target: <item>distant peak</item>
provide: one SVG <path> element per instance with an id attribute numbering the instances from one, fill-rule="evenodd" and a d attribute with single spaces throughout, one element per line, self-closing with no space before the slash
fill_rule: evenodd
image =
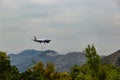
<path id="1" fill-rule="evenodd" d="M 38 51 L 34 49 L 28 49 L 26 50 L 21 51 L 24 52 L 32 52 L 30 51 L 34 52 L 32 51 Z"/>
<path id="2" fill-rule="evenodd" d="M 23 51 L 17 54 L 22 55 L 27 55 L 25 56 L 32 55 L 44 55 L 55 56 L 59 54 L 55 51 L 53 50 L 47 50 L 41 51 L 33 49 L 25 49 L 27 50 L 23 50 Z"/>
<path id="3" fill-rule="evenodd" d="M 49 52 L 58 53 L 56 51 L 52 50 L 46 50 L 43 52 L 47 52 L 45 53 Z"/>
<path id="4" fill-rule="evenodd" d="M 55 51 L 53 50 L 52 50 L 46 50 L 42 53 L 49 56 L 55 56 L 59 54 Z"/>

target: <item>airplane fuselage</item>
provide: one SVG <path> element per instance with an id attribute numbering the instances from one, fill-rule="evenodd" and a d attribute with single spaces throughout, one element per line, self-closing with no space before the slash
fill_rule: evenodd
<path id="1" fill-rule="evenodd" d="M 43 40 L 38 40 L 35 36 L 33 41 L 38 42 L 41 44 L 41 43 L 45 43 L 43 44 L 48 43 L 52 40 L 45 39 Z"/>

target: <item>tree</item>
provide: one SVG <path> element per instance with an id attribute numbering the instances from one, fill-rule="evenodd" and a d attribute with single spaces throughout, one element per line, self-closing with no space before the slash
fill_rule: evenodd
<path id="1" fill-rule="evenodd" d="M 100 62 L 100 58 L 96 51 L 95 47 L 93 46 L 95 45 L 90 46 L 89 44 L 88 46 L 85 50 L 85 55 L 87 59 L 87 63 L 89 67 L 89 68 L 91 71 L 92 77 L 95 78 L 97 77 L 99 69 Z"/>
<path id="2" fill-rule="evenodd" d="M 19 79 L 19 72 L 15 66 L 11 66 L 10 63 L 9 57 L 5 54 L 7 53 L 5 52 L 0 51 L 0 80 L 4 80 L 2 79 L 7 80 L 14 80 Z"/>
<path id="3" fill-rule="evenodd" d="M 44 64 L 42 62 L 38 62 L 38 63 L 31 68 L 30 68 L 26 71 L 22 73 L 21 74 L 21 78 L 19 79 L 24 80 L 45 80 L 44 73 Z"/>
<path id="4" fill-rule="evenodd" d="M 75 65 L 71 68 L 71 74 L 70 72 L 72 79 L 73 80 L 75 80 L 78 75 L 80 74 L 81 70 L 80 71 L 80 67 L 81 66 Z"/>
<path id="5" fill-rule="evenodd" d="M 43 72 L 44 70 L 44 64 L 42 62 L 38 62 L 33 68 L 33 71 L 38 71 Z"/>
<path id="6" fill-rule="evenodd" d="M 46 67 L 45 70 L 44 74 L 46 75 L 44 76 L 50 80 L 53 80 L 54 75 L 55 71 L 55 67 L 53 63 L 48 62 Z"/>
<path id="7" fill-rule="evenodd" d="M 9 58 L 6 54 L 6 52 L 4 52 L 0 51 L 0 60 L 5 60 Z"/>

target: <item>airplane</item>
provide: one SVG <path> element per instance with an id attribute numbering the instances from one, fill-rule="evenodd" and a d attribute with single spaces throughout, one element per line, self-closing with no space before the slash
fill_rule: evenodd
<path id="1" fill-rule="evenodd" d="M 35 35 L 33 41 L 36 42 L 41 43 L 39 44 L 43 43 L 46 44 L 44 43 L 48 43 L 52 40 L 45 39 L 41 40 L 43 39 L 39 40 L 41 39 L 38 40 L 36 37 Z"/>

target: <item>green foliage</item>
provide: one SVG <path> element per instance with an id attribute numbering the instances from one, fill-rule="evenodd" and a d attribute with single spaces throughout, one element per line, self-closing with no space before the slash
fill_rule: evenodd
<path id="1" fill-rule="evenodd" d="M 73 80 L 92 80 L 91 75 L 90 76 L 91 71 L 89 70 L 88 65 L 84 64 L 86 65 L 84 65 L 80 67 L 81 66 L 76 65 L 71 68 L 71 72 L 70 72 L 72 79 Z"/>
<path id="2" fill-rule="evenodd" d="M 10 63 L 11 62 L 7 59 L 9 58 L 6 54 L 6 52 L 2 52 L 1 50 L 0 55 L 0 80 L 17 80 L 15 79 L 19 78 L 19 73 L 16 67 L 15 66 L 11 66 Z"/>
<path id="3" fill-rule="evenodd" d="M 4 52 L 0 51 L 0 60 L 5 60 L 9 58 L 6 54 L 6 52 Z"/>
<path id="4" fill-rule="evenodd" d="M 46 66 L 43 66 L 45 65 L 41 62 L 38 62 L 36 65 L 31 68 L 30 68 L 26 71 L 22 73 L 19 72 L 15 66 L 11 66 L 10 63 L 9 57 L 5 54 L 7 53 L 1 51 L 0 54 L 0 80 L 120 80 L 120 67 L 114 66 L 116 65 L 102 63 L 99 61 L 101 61 L 99 56 L 96 51 L 95 47 L 92 45 L 93 46 L 88 45 L 88 46 L 85 50 L 85 55 L 87 59 L 87 60 L 86 64 L 85 64 L 81 66 L 75 65 L 71 68 L 70 72 L 57 72 L 55 71 L 55 67 L 53 63 L 48 62 Z"/>
<path id="5" fill-rule="evenodd" d="M 106 80 L 107 78 L 107 69 L 108 69 L 106 65 L 103 65 L 99 67 L 99 69 L 98 76 L 99 80 Z"/>
<path id="6" fill-rule="evenodd" d="M 44 70 L 44 64 L 42 62 L 38 62 L 32 69 L 34 70 L 32 71 L 39 71 L 43 72 Z"/>
<path id="7" fill-rule="evenodd" d="M 52 80 L 53 80 L 55 69 L 55 67 L 53 63 L 48 62 L 45 70 L 44 69 L 44 74 L 47 79 Z"/>
<path id="8" fill-rule="evenodd" d="M 101 63 L 100 57 L 99 56 L 96 51 L 95 47 L 92 45 L 93 46 L 88 45 L 88 46 L 85 50 L 85 55 L 87 59 L 86 65 L 85 63 L 83 66 L 78 66 L 76 65 L 72 67 L 74 68 L 72 68 L 70 73 L 72 78 L 72 80 L 120 80 L 120 68 L 115 66 L 116 65 L 109 64 L 105 64 Z"/>
<path id="9" fill-rule="evenodd" d="M 77 78 L 76 77 L 80 74 L 81 71 L 79 66 L 77 65 L 76 65 L 72 67 L 71 70 L 71 76 L 73 80 Z"/>
<path id="10" fill-rule="evenodd" d="M 53 63 L 48 62 L 46 67 L 45 72 L 46 74 L 50 74 L 54 73 L 55 69 L 55 67 Z"/>
<path id="11" fill-rule="evenodd" d="M 72 80 L 70 74 L 66 72 L 55 72 L 55 67 L 53 63 L 48 62 L 45 68 L 43 64 L 44 63 L 38 62 L 36 65 L 29 69 L 25 72 L 21 73 L 21 78 L 19 79 L 24 80 Z"/>
<path id="12" fill-rule="evenodd" d="M 91 71 L 92 77 L 95 77 L 93 78 L 97 77 L 99 69 L 100 62 L 100 58 L 96 51 L 95 47 L 93 46 L 95 45 L 90 46 L 89 44 L 85 51 L 85 55 L 87 59 L 87 63 L 89 67 L 89 68 Z"/>

